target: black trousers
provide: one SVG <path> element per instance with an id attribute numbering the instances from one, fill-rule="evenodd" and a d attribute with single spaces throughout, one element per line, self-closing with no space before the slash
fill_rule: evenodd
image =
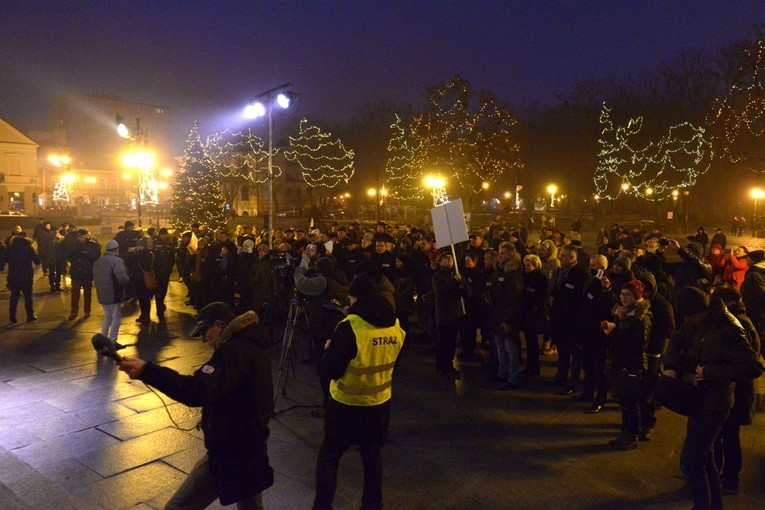
<path id="1" fill-rule="evenodd" d="M 606 368 L 607 351 L 605 345 L 585 342 L 582 347 L 582 363 L 585 375 L 584 377 L 583 392 L 585 395 L 593 398 L 595 403 L 603 405 L 607 399 L 608 383 Z"/>
<path id="2" fill-rule="evenodd" d="M 454 370 L 453 360 L 455 355 L 457 337 L 459 330 L 457 324 L 451 325 L 438 325 L 438 337 L 436 343 L 436 370 Z"/>
<path id="3" fill-rule="evenodd" d="M 170 275 L 157 275 L 158 288 L 154 291 L 156 310 L 157 315 L 163 315 L 166 309 L 164 301 L 168 291 L 169 281 Z"/>
<path id="4" fill-rule="evenodd" d="M 742 466 L 742 456 L 740 436 L 740 425 L 729 418 L 725 422 L 715 442 L 714 449 L 716 465 L 721 470 L 721 478 L 722 486 L 728 488 L 738 488 L 739 482 L 739 476 Z"/>
<path id="5" fill-rule="evenodd" d="M 32 282 L 31 282 L 20 285 L 15 285 L 10 288 L 11 295 L 10 296 L 10 301 L 9 314 L 11 319 L 15 318 L 19 299 L 22 292 L 24 296 L 24 302 L 27 318 L 31 318 L 34 314 L 33 310 L 32 289 Z"/>
<path id="6" fill-rule="evenodd" d="M 56 290 L 61 288 L 61 279 L 63 275 L 65 267 L 65 263 L 51 263 L 48 268 L 48 277 L 49 283 L 51 290 Z"/>

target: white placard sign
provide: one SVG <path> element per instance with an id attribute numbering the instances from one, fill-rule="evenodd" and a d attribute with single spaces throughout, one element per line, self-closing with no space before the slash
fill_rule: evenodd
<path id="1" fill-rule="evenodd" d="M 431 209 L 431 214 L 437 246 L 440 248 L 469 240 L 467 227 L 461 199 L 446 202 Z"/>

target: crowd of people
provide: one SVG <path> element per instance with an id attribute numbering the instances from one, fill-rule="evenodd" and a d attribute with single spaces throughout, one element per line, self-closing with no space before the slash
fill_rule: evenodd
<path id="1" fill-rule="evenodd" d="M 149 323 L 152 299 L 158 320 L 165 320 L 165 297 L 174 265 L 189 294 L 186 304 L 202 310 L 211 303 L 224 303 L 239 315 L 253 311 L 268 322 L 284 321 L 289 304 L 299 303 L 306 313 L 311 347 L 303 363 L 316 365 L 325 398 L 323 409 L 331 408 L 338 378 L 344 377 L 342 367 L 326 360 L 327 344 L 348 312 L 352 282 L 364 278 L 356 287 L 386 303 L 393 315 L 382 320 L 386 327 L 400 326 L 405 348 L 417 340 L 433 347 L 435 375 L 446 380 L 460 379 L 463 361 L 483 360 L 499 390 L 512 392 L 540 374 L 543 355 L 556 363 L 556 375 L 548 382 L 558 394 L 573 396 L 590 415 L 601 411 L 610 392 L 621 407 L 621 433 L 609 443 L 616 450 L 630 450 L 651 439 L 657 423 L 654 388 L 660 377 L 687 380 L 704 389 L 705 398 L 697 413 L 690 417 L 681 462 L 698 509 L 721 507 L 723 492 L 737 492 L 741 467 L 740 426 L 751 423 L 756 401 L 753 380 L 761 374 L 760 337 L 765 330 L 765 252 L 729 245 L 721 228 L 710 237 L 703 228 L 684 240 L 665 238 L 657 228 L 612 226 L 601 229 L 595 246 L 584 248 L 577 220 L 566 233 L 549 224 L 509 223 L 498 220 L 473 230 L 466 244 L 438 247 L 431 229 L 380 223 L 369 229 L 355 223 L 325 228 L 289 229 L 266 232 L 240 226 L 233 232 L 197 224 L 174 237 L 166 228 L 140 233 L 129 220 L 106 246 L 105 254 L 87 231 L 67 224 L 56 230 L 42 220 L 30 240 L 19 227 L 6 241 L 0 264 L 9 265 L 10 317 L 14 323 L 20 294 L 24 294 L 27 320 L 35 320 L 31 296 L 32 265 L 41 264 L 49 279 L 51 293 L 61 292 L 63 275 L 70 274 L 72 291 L 70 321 L 78 316 L 81 289 L 84 315 L 90 316 L 93 281 L 104 312 L 102 333 L 117 341 L 121 301 L 137 299 L 141 312 L 136 322 Z M 317 477 L 332 478 L 325 464 Z M 339 460 L 340 446 L 334 445 L 333 462 Z"/>

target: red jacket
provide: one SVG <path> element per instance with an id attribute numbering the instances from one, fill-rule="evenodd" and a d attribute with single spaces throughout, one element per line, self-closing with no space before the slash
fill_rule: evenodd
<path id="1" fill-rule="evenodd" d="M 725 268 L 722 278 L 722 281 L 732 283 L 739 290 L 748 269 L 748 266 L 746 258 L 739 259 L 731 252 L 729 264 Z"/>

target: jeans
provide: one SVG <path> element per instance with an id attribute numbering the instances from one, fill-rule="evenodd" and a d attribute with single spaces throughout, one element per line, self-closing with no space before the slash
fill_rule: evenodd
<path id="1" fill-rule="evenodd" d="M 93 284 L 92 280 L 80 280 L 72 279 L 71 313 L 74 315 L 78 314 L 80 294 L 80 290 L 82 289 L 84 302 L 84 314 L 90 314 L 91 310 L 92 294 Z"/>
<path id="2" fill-rule="evenodd" d="M 164 510 L 202 510 L 208 507 L 218 496 L 214 478 L 209 469 L 209 462 L 207 454 L 199 460 L 183 483 L 167 503 Z M 237 503 L 237 510 L 261 510 L 265 508 L 262 499 L 262 492 Z"/>
<path id="3" fill-rule="evenodd" d="M 121 303 L 116 303 L 112 304 L 101 304 L 104 312 L 104 317 L 102 321 L 101 334 L 108 337 L 115 342 L 117 341 L 122 315 L 121 312 Z"/>
<path id="4" fill-rule="evenodd" d="M 499 377 L 506 379 L 510 383 L 519 383 L 520 351 L 519 338 L 517 333 L 512 333 L 508 336 L 495 334 L 494 338 L 499 361 L 498 373 Z"/>
<path id="5" fill-rule="evenodd" d="M 700 416 L 688 418 L 687 427 L 687 433 L 680 457 L 680 466 L 682 471 L 688 478 L 688 484 L 693 494 L 694 508 L 698 510 L 722 509 L 722 496 L 721 483 L 713 452 L 713 444 L 720 432 L 729 411 L 713 412 L 703 411 Z"/>
<path id="6" fill-rule="evenodd" d="M 715 442 L 714 448 L 716 465 L 720 468 L 721 476 L 721 482 L 723 487 L 737 489 L 739 484 L 739 474 L 742 468 L 742 456 L 740 436 L 740 425 L 729 418 L 724 424 L 720 433 Z"/>

